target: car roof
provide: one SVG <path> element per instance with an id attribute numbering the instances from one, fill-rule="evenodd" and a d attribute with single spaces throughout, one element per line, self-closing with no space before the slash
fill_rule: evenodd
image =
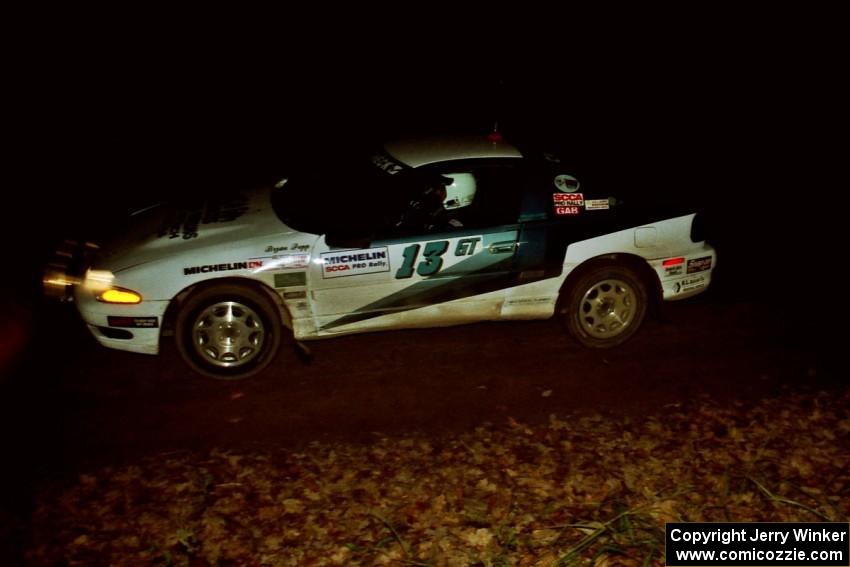
<path id="1" fill-rule="evenodd" d="M 433 163 L 451 160 L 482 158 L 523 158 L 519 150 L 510 144 L 500 139 L 494 141 L 485 136 L 456 136 L 454 137 L 435 137 L 399 140 L 385 144 L 385 150 L 395 159 L 411 167 L 417 167 Z"/>

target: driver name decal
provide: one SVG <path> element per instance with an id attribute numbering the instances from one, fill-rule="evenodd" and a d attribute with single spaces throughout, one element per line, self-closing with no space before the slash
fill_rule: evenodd
<path id="1" fill-rule="evenodd" d="M 384 272 L 388 272 L 390 268 L 388 249 L 386 247 L 357 250 L 351 250 L 339 252 L 329 252 L 321 254 L 322 274 L 324 278 L 330 278 Z"/>

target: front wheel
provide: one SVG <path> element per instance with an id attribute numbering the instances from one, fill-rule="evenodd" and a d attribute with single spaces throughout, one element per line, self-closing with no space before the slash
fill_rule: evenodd
<path id="1" fill-rule="evenodd" d="M 608 265 L 595 268 L 580 276 L 562 297 L 558 309 L 558 314 L 570 334 L 585 346 L 596 348 L 610 348 L 621 344 L 633 336 L 638 330 L 646 315 L 648 299 L 647 287 L 641 277 L 631 269 L 621 265 Z"/>
<path id="2" fill-rule="evenodd" d="M 202 289 L 192 294 L 180 310 L 177 317 L 175 332 L 177 347 L 184 361 L 194 370 L 208 377 L 233 380 L 246 378 L 260 372 L 274 359 L 280 345 L 282 329 L 278 308 L 262 291 L 239 285 L 220 285 Z"/>

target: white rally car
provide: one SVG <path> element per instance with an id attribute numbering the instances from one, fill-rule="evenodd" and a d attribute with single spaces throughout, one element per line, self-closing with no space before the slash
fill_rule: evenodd
<path id="1" fill-rule="evenodd" d="M 198 373 L 219 378 L 242 378 L 259 372 L 273 360 L 285 335 L 298 341 L 380 330 L 451 325 L 486 320 L 560 318 L 577 341 L 589 347 L 613 347 L 636 333 L 652 301 L 682 299 L 706 290 L 716 263 L 715 250 L 704 241 L 695 210 L 668 211 L 584 190 L 572 172 L 550 155 L 523 153 L 497 136 L 392 142 L 369 156 L 291 176 L 266 190 L 210 197 L 200 202 L 157 206 L 134 214 L 124 238 L 90 251 L 77 279 L 67 276 L 50 280 L 70 284 L 78 310 L 98 342 L 108 347 L 153 355 L 159 351 L 164 329 L 172 330 L 181 356 Z"/>

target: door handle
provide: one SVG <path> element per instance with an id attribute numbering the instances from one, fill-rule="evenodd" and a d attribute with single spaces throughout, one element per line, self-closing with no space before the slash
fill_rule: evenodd
<path id="1" fill-rule="evenodd" d="M 518 244 L 514 241 L 505 241 L 493 243 L 488 246 L 488 252 L 491 254 L 495 254 L 512 253 L 516 248 Z"/>

